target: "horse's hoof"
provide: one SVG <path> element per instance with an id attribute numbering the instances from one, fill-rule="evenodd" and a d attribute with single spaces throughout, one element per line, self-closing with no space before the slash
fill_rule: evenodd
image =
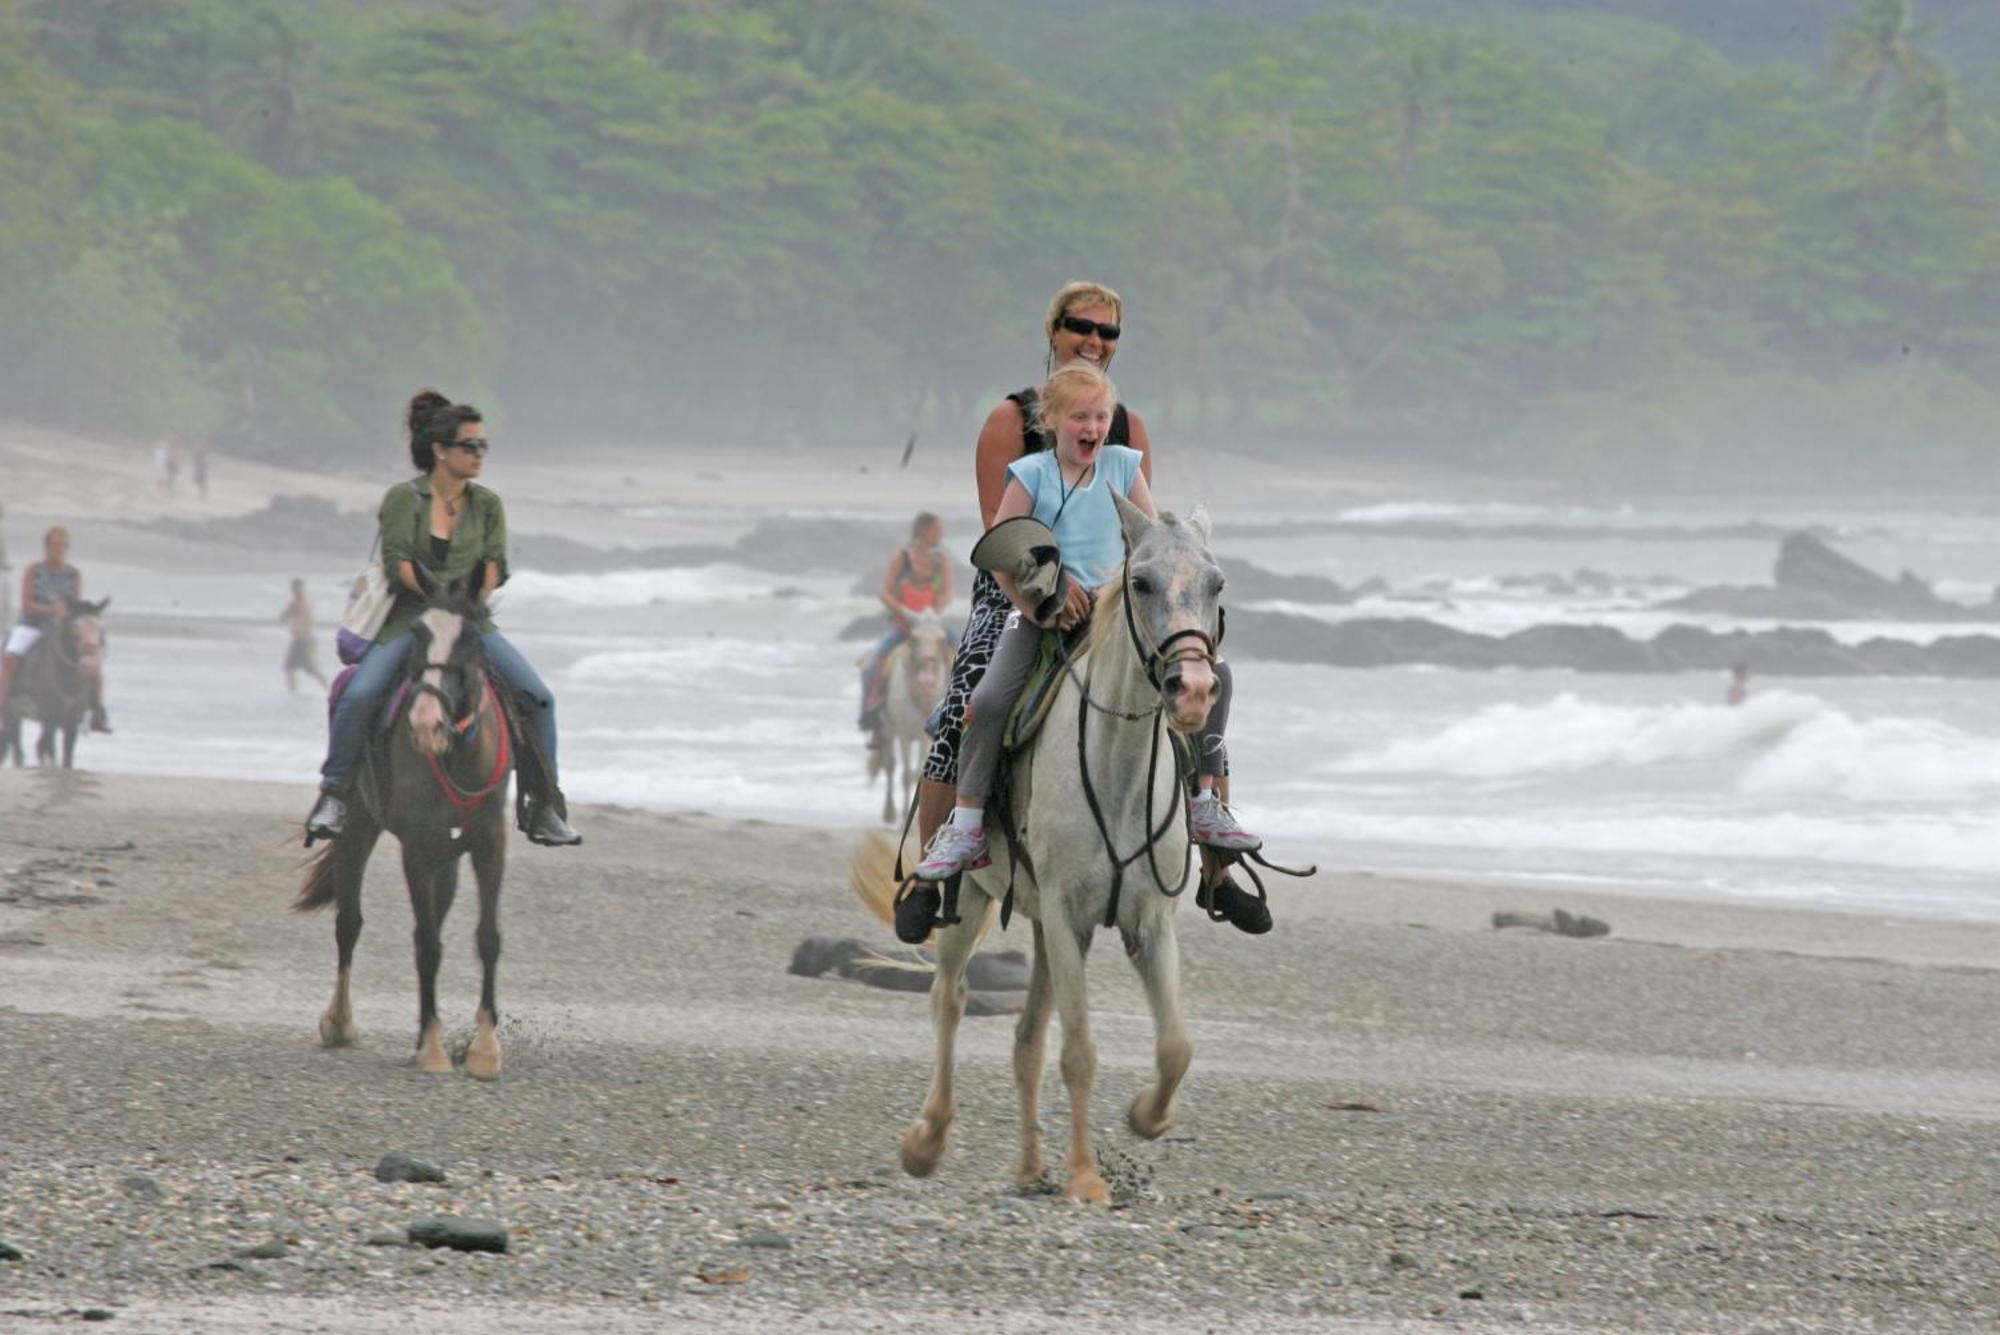
<path id="1" fill-rule="evenodd" d="M 497 1041 L 484 1050 L 476 1040 L 466 1054 L 465 1069 L 467 1074 L 478 1080 L 489 1081 L 497 1079 L 503 1071 L 503 1055 Z"/>
<path id="2" fill-rule="evenodd" d="M 931 1132 L 928 1122 L 920 1119 L 909 1128 L 901 1139 L 900 1146 L 902 1167 L 908 1175 L 919 1178 L 927 1177 L 935 1170 L 943 1156 L 945 1148 L 945 1132 Z"/>
<path id="3" fill-rule="evenodd" d="M 335 1049 L 353 1046 L 358 1042 L 359 1036 L 358 1028 L 350 1023 L 342 1024 L 323 1016 L 319 1023 L 319 1033 L 323 1048 Z"/>
<path id="4" fill-rule="evenodd" d="M 1073 1203 L 1091 1205 L 1109 1205 L 1111 1196 L 1109 1186 L 1093 1168 L 1071 1176 L 1065 1195 Z"/>
<path id="5" fill-rule="evenodd" d="M 1155 1110 L 1152 1106 L 1151 1090 L 1146 1090 L 1135 1096 L 1128 1106 L 1127 1117 L 1128 1126 L 1134 1135 L 1143 1140 L 1150 1141 L 1156 1139 L 1170 1129 L 1175 1120 L 1175 1110 L 1171 1103 L 1163 1109 Z"/>

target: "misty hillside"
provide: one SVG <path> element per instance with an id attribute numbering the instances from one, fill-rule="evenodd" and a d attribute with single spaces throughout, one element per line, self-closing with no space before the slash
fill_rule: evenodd
<path id="1" fill-rule="evenodd" d="M 199 436 L 238 450 L 339 459 L 379 443 L 415 382 L 481 400 L 526 439 L 802 440 L 964 432 L 993 398 L 1039 370 L 1041 305 L 1062 280 L 1091 275 L 1131 302 L 1118 379 L 1158 432 L 1305 457 L 1411 458 L 1620 487 L 1946 485 L 1984 466 L 2000 327 L 2000 6 L 1961 0 L 1604 0 L 1399 0 L 1398 4 L 1107 0 L 1080 10 L 1037 0 L 538 0 L 453 4 L 413 0 L 12 0 L 0 16 L 0 399 L 9 415 L 89 433 Z"/>

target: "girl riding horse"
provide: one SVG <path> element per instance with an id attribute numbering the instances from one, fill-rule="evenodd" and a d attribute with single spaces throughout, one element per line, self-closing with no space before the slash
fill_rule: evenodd
<path id="1" fill-rule="evenodd" d="M 1148 518 L 1158 518 L 1136 449 L 1106 443 L 1117 405 L 1116 388 L 1098 367 L 1079 360 L 1054 372 L 1035 401 L 1039 427 L 1055 437 L 1056 449 L 1019 459 L 1007 468 L 1010 479 L 995 516 L 995 525 L 1029 515 L 1053 532 L 1064 570 L 1058 607 L 1040 610 L 1005 571 L 995 577 L 1014 608 L 971 701 L 960 752 L 955 805 L 949 822 L 938 829 L 914 875 L 921 881 L 940 881 L 986 864 L 984 808 L 999 765 L 1007 721 L 1026 685 L 1047 631 L 1068 633 L 1089 618 L 1097 591 L 1116 576 L 1125 559 L 1123 529 L 1114 496 L 1125 498 Z M 1196 842 L 1228 850 L 1253 851 L 1262 841 L 1242 828 L 1214 794 L 1220 765 L 1203 763 L 1197 796 L 1190 804 L 1190 831 Z M 1199 734 L 1196 751 L 1203 760 L 1224 755 L 1221 727 L 1227 715 L 1227 689 L 1219 676 L 1209 724 Z"/>
<path id="2" fill-rule="evenodd" d="M 420 475 L 387 491 L 378 512 L 381 559 L 397 593 L 393 607 L 339 700 L 331 718 L 328 755 L 322 767 L 321 795 L 307 822 L 308 839 L 338 837 L 347 826 L 346 782 L 392 689 L 405 674 L 411 629 L 431 602 L 418 565 L 440 586 L 462 582 L 477 594 L 475 618 L 485 657 L 524 707 L 537 737 L 544 773 L 523 809 L 522 828 L 533 843 L 563 846 L 581 843 L 581 836 L 569 825 L 556 774 L 557 734 L 554 696 L 520 651 L 498 632 L 484 602 L 509 576 L 505 512 L 498 494 L 476 483 L 489 445 L 480 411 L 471 405 L 454 403 L 432 389 L 414 396 L 407 415 L 410 456 Z"/>
<path id="3" fill-rule="evenodd" d="M 937 514 L 919 512 L 912 524 L 909 545 L 895 553 L 884 576 L 877 598 L 890 617 L 890 627 L 863 664 L 860 675 L 862 703 L 859 727 L 871 735 L 871 749 L 880 746 L 881 713 L 883 692 L 882 667 L 892 651 L 910 637 L 910 615 L 928 610 L 944 611 L 951 597 L 950 566 L 939 546 L 944 532 Z"/>

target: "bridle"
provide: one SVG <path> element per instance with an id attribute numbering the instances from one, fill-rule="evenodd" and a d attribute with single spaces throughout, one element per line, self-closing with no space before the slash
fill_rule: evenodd
<path id="1" fill-rule="evenodd" d="M 412 654 L 409 669 L 412 695 L 436 697 L 447 720 L 450 751 L 475 737 L 484 704 L 499 697 L 484 662 L 453 661 L 440 664 L 429 661 L 427 653 L 422 661 Z M 507 780 L 511 763 L 510 738 L 503 711 L 496 711 L 498 745 L 494 769 L 482 785 L 469 789 L 460 785 L 437 755 L 427 751 L 422 752 L 435 781 L 458 814 L 454 824 L 462 826 L 471 813 L 484 804 Z M 430 672 L 437 672 L 446 685 L 434 684 L 426 679 Z M 454 677 L 462 684 L 457 690 L 448 687 Z M 476 691 L 466 684 L 470 679 L 478 687 Z"/>
<path id="2" fill-rule="evenodd" d="M 1158 719 L 1165 709 L 1166 678 L 1175 664 L 1200 660 L 1212 667 L 1225 630 L 1222 608 L 1217 606 L 1217 631 L 1213 636 L 1197 626 L 1181 629 L 1154 643 L 1141 631 L 1134 608 L 1135 599 L 1131 579 L 1131 543 L 1125 539 L 1125 561 L 1120 570 L 1123 619 L 1127 637 L 1158 697 L 1150 710 L 1122 711 L 1098 703 L 1091 693 L 1094 659 L 1088 675 L 1078 679 L 1073 658 L 1065 653 L 1062 666 L 1079 688 L 1078 758 L 1084 794 L 1114 874 L 1103 925 L 1116 926 L 1125 870 L 1144 855 L 1156 888 L 1167 898 L 1178 898 L 1185 890 L 1193 855 L 1192 839 L 1185 846 L 1182 872 L 1170 888 L 1156 858 L 1157 846 L 1171 828 L 1177 811 L 1172 810 L 1156 823 L 1154 798 L 1162 730 Z M 1149 721 L 1153 723 L 1147 768 L 1145 826 L 1149 834 L 1139 848 L 1120 856 L 1091 778 L 1087 742 L 1087 726 L 1092 710 L 1122 721 Z M 1176 790 L 1187 782 L 1178 748 L 1173 751 Z M 1178 813 L 1185 822 L 1184 803 Z"/>

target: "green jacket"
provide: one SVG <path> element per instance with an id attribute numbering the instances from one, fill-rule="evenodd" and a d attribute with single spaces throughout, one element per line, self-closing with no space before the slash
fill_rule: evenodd
<path id="1" fill-rule="evenodd" d="M 486 562 L 497 566 L 502 585 L 509 577 L 504 506 L 496 493 L 476 483 L 468 483 L 443 567 L 438 569 L 431 552 L 430 519 L 432 492 L 428 476 L 392 487 L 384 496 L 378 512 L 380 556 L 397 599 L 375 640 L 384 644 L 405 635 L 426 607 L 425 600 L 402 583 L 398 575 L 399 562 L 408 561 L 427 567 L 440 582 L 472 578 Z M 492 616 L 482 613 L 478 627 L 483 634 L 494 630 Z"/>

